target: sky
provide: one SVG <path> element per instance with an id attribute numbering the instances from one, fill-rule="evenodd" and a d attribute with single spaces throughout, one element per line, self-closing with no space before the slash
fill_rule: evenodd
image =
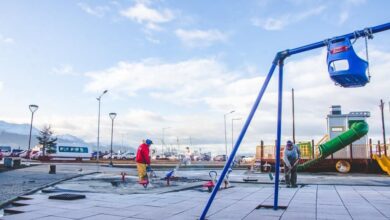
<path id="1" fill-rule="evenodd" d="M 101 98 L 101 140 L 104 146 L 110 142 L 111 126 L 110 112 L 117 112 L 114 124 L 114 143 L 137 146 L 142 139 L 149 138 L 154 141 L 158 150 L 163 136 L 166 144 L 175 146 L 178 139 L 181 146 L 193 145 L 205 152 L 225 152 L 224 114 L 234 110 L 233 114 L 227 115 L 227 141 L 230 150 L 232 139 L 232 120 L 234 118 L 233 139 L 237 138 L 275 56 L 278 51 L 301 46 L 389 22 L 390 1 L 384 0 L 250 0 L 246 1 L 220 0 L 211 1 L 201 0 L 184 1 L 174 0 L 82 1 L 19 1 L 5 0 L 0 2 L 0 119 L 12 123 L 29 123 L 31 115 L 28 104 L 38 104 L 39 108 L 34 117 L 34 126 L 41 128 L 45 125 L 51 125 L 56 134 L 72 134 L 90 142 L 96 142 L 97 134 L 98 102 L 96 98 L 105 90 L 109 91 Z M 344 113 L 352 111 L 371 111 L 369 136 L 376 140 L 381 138 L 381 128 L 379 103 L 382 98 L 385 103 L 385 122 L 390 123 L 389 107 L 390 31 L 375 34 L 373 40 L 368 41 L 371 81 L 364 87 L 349 89 L 338 87 L 330 79 L 327 70 L 325 47 L 287 58 L 285 63 L 282 142 L 292 138 L 291 89 L 295 89 L 296 133 L 298 141 L 319 140 L 326 132 L 326 116 L 331 105 L 341 105 Z M 257 144 L 263 139 L 269 145 L 276 139 L 277 78 L 275 74 L 250 125 L 239 152 L 254 152 Z M 364 39 L 358 39 L 353 46 L 360 56 L 365 59 L 365 48 Z"/>

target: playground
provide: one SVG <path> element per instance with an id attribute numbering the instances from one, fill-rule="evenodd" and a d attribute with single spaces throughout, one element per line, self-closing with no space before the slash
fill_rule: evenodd
<path id="1" fill-rule="evenodd" d="M 385 144 L 382 148 L 379 142 L 374 148 L 371 140 L 369 144 L 369 153 L 365 152 L 363 158 L 358 157 L 356 142 L 367 136 L 370 126 L 365 120 L 349 120 L 347 126 L 317 145 L 311 144 L 310 153 L 297 164 L 299 173 L 298 187 L 290 188 L 285 187 L 286 180 L 282 176 L 284 167 L 281 161 L 282 153 L 282 132 L 283 79 L 285 62 L 291 56 L 323 47 L 327 48 L 326 61 L 330 78 L 329 82 L 346 89 L 364 88 L 370 82 L 371 76 L 369 63 L 368 40 L 373 39 L 374 34 L 390 29 L 390 22 L 380 25 L 366 28 L 343 35 L 332 37 L 310 44 L 280 51 L 276 54 L 265 80 L 239 134 L 222 170 L 212 169 L 182 169 L 178 166 L 174 168 L 149 170 L 146 179 L 138 182 L 136 169 L 88 164 L 74 164 L 71 173 L 77 171 L 79 175 L 72 175 L 66 179 L 32 189 L 25 195 L 12 198 L 3 204 L 0 218 L 5 220 L 18 219 L 198 219 L 336 219 L 390 219 L 390 178 L 390 162 Z M 261 100 L 277 67 L 278 78 L 277 116 L 275 138 L 274 154 L 271 159 L 265 156 L 267 150 L 262 144 L 259 148 L 260 166 L 258 173 L 253 167 L 249 169 L 234 169 L 233 162 L 255 114 L 260 107 Z M 373 174 L 369 172 L 362 174 L 353 173 L 345 174 L 352 168 L 356 167 L 359 162 L 375 164 L 384 174 Z M 366 52 L 365 59 L 360 58 L 354 50 L 353 43 L 360 38 L 365 40 Z M 315 173 L 323 163 L 329 163 L 341 173 Z M 40 164 L 34 167 L 24 168 L 40 172 L 47 169 L 47 164 Z M 338 153 L 349 148 L 349 158 L 337 158 Z M 65 172 L 62 167 L 68 165 L 58 164 L 58 173 Z M 4 187 L 14 187 L 9 183 L 4 183 Z M 266 164 L 270 164 L 268 169 L 263 169 Z M 22 181 L 21 185 L 30 184 Z"/>

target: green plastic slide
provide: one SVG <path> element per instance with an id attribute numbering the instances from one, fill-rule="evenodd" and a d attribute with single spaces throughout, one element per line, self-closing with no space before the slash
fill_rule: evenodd
<path id="1" fill-rule="evenodd" d="M 361 138 L 367 134 L 368 132 L 368 124 L 365 122 L 361 121 L 361 122 L 354 123 L 349 130 L 345 132 L 323 144 L 319 145 L 319 150 L 320 154 L 318 158 L 308 161 L 298 166 L 298 170 L 304 170 L 323 159 L 345 147 L 351 144 L 355 141 Z"/>

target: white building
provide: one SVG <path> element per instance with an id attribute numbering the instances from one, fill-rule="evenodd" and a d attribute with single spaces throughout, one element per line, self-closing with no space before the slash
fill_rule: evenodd
<path id="1" fill-rule="evenodd" d="M 340 105 L 331 106 L 330 114 L 327 115 L 327 127 L 329 138 L 331 139 L 339 135 L 349 129 L 352 124 L 356 122 L 362 121 L 366 121 L 367 118 L 370 117 L 370 112 L 366 111 L 361 111 L 351 112 L 347 114 L 342 114 Z M 346 147 L 333 154 L 333 158 L 338 159 L 351 159 L 349 158 L 360 159 L 365 159 L 369 157 L 368 140 L 367 134 L 365 136 L 358 140 L 352 143 L 352 157 L 351 156 L 351 147 L 349 146 Z"/>

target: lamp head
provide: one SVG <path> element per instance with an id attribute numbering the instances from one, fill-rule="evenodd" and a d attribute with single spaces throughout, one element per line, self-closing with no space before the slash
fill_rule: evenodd
<path id="1" fill-rule="evenodd" d="M 117 115 L 117 113 L 109 113 L 110 118 L 113 120 L 114 120 Z"/>
<path id="2" fill-rule="evenodd" d="M 30 106 L 29 104 L 29 108 L 32 113 L 33 113 L 38 110 L 38 105 L 31 104 Z"/>

